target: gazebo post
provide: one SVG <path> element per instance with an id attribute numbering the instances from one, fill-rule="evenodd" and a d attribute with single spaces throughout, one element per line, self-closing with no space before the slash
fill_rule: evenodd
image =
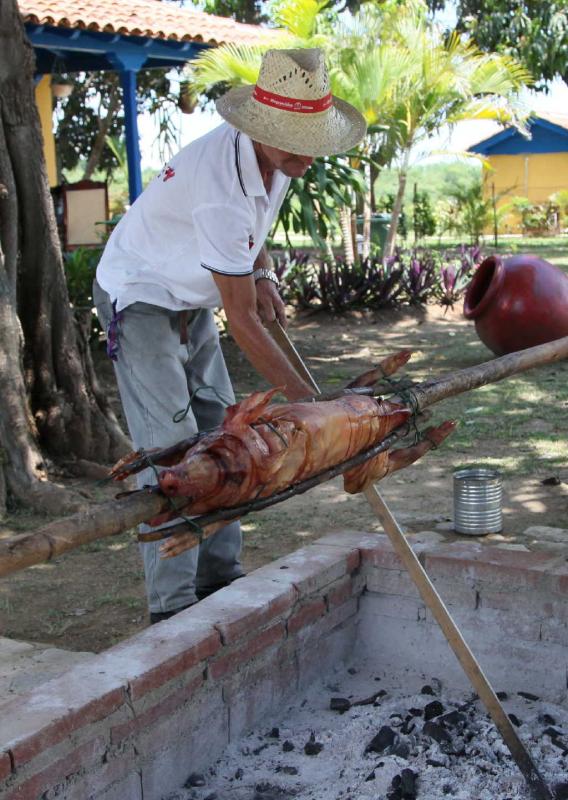
<path id="1" fill-rule="evenodd" d="M 142 177 L 138 127 L 137 119 L 136 84 L 136 74 L 145 62 L 147 58 L 146 54 L 113 52 L 108 58 L 118 70 L 123 93 L 123 103 L 125 119 L 125 132 L 127 155 L 129 194 L 129 198 L 131 205 L 142 192 Z"/>
<path id="2" fill-rule="evenodd" d="M 138 127 L 137 119 L 136 84 L 136 70 L 120 70 L 120 80 L 123 90 L 123 101 L 125 120 L 125 134 L 127 155 L 129 195 L 131 205 L 142 192 L 142 177 Z"/>

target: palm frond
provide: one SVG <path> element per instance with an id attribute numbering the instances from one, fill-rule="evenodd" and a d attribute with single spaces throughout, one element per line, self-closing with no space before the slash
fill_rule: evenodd
<path id="1" fill-rule="evenodd" d="M 227 44 L 215 49 L 202 51 L 189 65 L 189 79 L 195 91 L 199 93 L 208 91 L 217 84 L 222 82 L 234 86 L 253 84 L 257 80 L 263 52 L 269 47 L 263 45 Z"/>
<path id="2" fill-rule="evenodd" d="M 310 39 L 315 32 L 318 16 L 329 0 L 280 0 L 271 7 L 271 17 L 278 27 L 285 29 L 292 35 L 304 41 Z"/>

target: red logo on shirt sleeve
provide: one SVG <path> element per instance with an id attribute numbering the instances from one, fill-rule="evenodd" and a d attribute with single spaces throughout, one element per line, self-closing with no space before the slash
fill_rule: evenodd
<path id="1" fill-rule="evenodd" d="M 249 235 L 249 243 L 248 241 L 249 246 L 249 250 L 251 250 L 254 246 L 254 240 L 253 235 Z"/>
<path id="2" fill-rule="evenodd" d="M 171 178 L 175 177 L 175 171 L 171 166 L 167 166 L 164 170 L 163 177 L 163 182 L 165 182 Z"/>

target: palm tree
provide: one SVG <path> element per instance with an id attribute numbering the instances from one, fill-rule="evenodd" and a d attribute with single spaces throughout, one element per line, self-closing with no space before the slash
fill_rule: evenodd
<path id="1" fill-rule="evenodd" d="M 438 29 L 415 7 L 408 10 L 402 10 L 391 33 L 393 42 L 385 47 L 395 53 L 406 53 L 408 57 L 408 69 L 399 87 L 397 107 L 392 119 L 392 138 L 396 145 L 399 168 L 399 184 L 393 208 L 390 228 L 384 254 L 391 255 L 395 247 L 397 225 L 401 210 L 412 149 L 421 141 L 428 138 L 443 125 L 453 125 L 462 120 L 490 119 L 515 125 L 523 131 L 527 113 L 518 100 L 518 91 L 531 80 L 526 70 L 510 57 L 483 53 L 454 33 L 444 40 Z"/>
<path id="2" fill-rule="evenodd" d="M 522 126 L 525 116 L 516 99 L 517 92 L 529 79 L 527 72 L 510 57 L 484 54 L 455 34 L 445 39 L 428 18 L 426 4 L 421 0 L 409 0 L 404 7 L 395 0 L 385 0 L 379 5 L 365 3 L 359 12 L 343 21 L 321 12 L 326 4 L 315 0 L 283 0 L 273 8 L 273 19 L 282 31 L 282 38 L 262 46 L 229 45 L 203 52 L 189 67 L 194 92 L 207 92 L 220 82 L 233 86 L 256 82 L 263 51 L 270 47 L 321 47 L 325 52 L 330 74 L 332 92 L 357 107 L 368 121 L 368 135 L 359 148 L 360 160 L 367 177 L 367 188 L 363 200 L 367 250 L 370 230 L 371 200 L 371 175 L 399 159 L 399 183 L 385 250 L 390 255 L 394 247 L 411 152 L 414 146 L 445 124 L 452 125 L 462 119 L 493 119 Z M 348 225 L 344 219 L 344 239 Z"/>

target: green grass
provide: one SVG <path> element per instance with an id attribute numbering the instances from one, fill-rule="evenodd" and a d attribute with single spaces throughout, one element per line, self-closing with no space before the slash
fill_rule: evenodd
<path id="1" fill-rule="evenodd" d="M 477 463 L 497 467 L 504 473 L 512 475 L 553 474 L 566 467 L 568 460 L 568 442 L 565 435 L 566 395 L 568 365 L 564 362 L 542 367 L 446 400 L 440 407 L 444 418 L 460 420 L 456 431 L 432 457 L 444 459 L 451 453 L 465 464 Z M 416 372 L 414 379 L 424 380 L 432 376 L 469 367 L 488 360 L 492 356 L 477 339 L 472 327 L 453 337 L 445 336 L 442 329 L 439 336 L 431 336 L 427 350 L 418 350 L 413 353 L 412 365 Z"/>
<path id="2" fill-rule="evenodd" d="M 483 255 L 489 255 L 495 253 L 502 255 L 512 255 L 524 253 L 531 253 L 558 266 L 568 272 L 568 234 L 558 236 L 550 237 L 527 237 L 511 235 L 499 237 L 497 248 L 493 242 L 493 237 L 485 237 L 480 244 Z M 425 240 L 424 245 L 440 251 L 463 243 L 464 239 L 445 238 L 440 241 L 437 237 Z"/>

